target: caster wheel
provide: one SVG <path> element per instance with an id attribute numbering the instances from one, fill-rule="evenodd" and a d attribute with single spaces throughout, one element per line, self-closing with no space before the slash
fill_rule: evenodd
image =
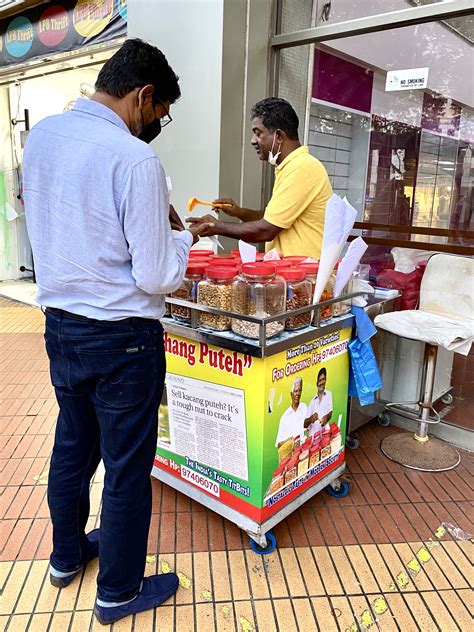
<path id="1" fill-rule="evenodd" d="M 276 536 L 270 531 L 265 534 L 267 541 L 267 547 L 262 547 L 255 542 L 251 537 L 250 540 L 250 546 L 251 550 L 260 555 L 266 555 L 272 553 L 276 549 L 277 545 Z"/>
<path id="2" fill-rule="evenodd" d="M 453 403 L 454 399 L 452 394 L 451 393 L 447 393 L 441 398 L 441 402 L 446 405 L 450 405 Z"/>
<path id="3" fill-rule="evenodd" d="M 349 483 L 345 481 L 342 481 L 340 485 L 339 491 L 335 491 L 329 484 L 326 488 L 327 493 L 331 496 L 338 498 L 342 498 L 348 495 L 349 491 Z"/>
<path id="4" fill-rule="evenodd" d="M 347 435 L 346 440 L 346 447 L 353 450 L 359 448 L 360 446 L 360 441 L 358 437 L 350 435 Z"/>
<path id="5" fill-rule="evenodd" d="M 388 413 L 380 413 L 378 416 L 378 422 L 381 426 L 385 427 L 389 426 L 391 422 L 390 417 Z"/>

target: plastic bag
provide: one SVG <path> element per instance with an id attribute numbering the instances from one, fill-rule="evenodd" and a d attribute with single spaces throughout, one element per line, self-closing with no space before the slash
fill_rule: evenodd
<path id="1" fill-rule="evenodd" d="M 416 309 L 418 304 L 421 282 L 424 271 L 424 266 L 420 266 L 410 273 L 405 273 L 390 269 L 386 269 L 378 275 L 376 280 L 377 286 L 387 288 L 400 290 L 402 294 L 400 309 L 407 310 Z"/>
<path id="2" fill-rule="evenodd" d="M 391 250 L 395 265 L 395 272 L 401 272 L 407 274 L 411 273 L 416 269 L 417 265 L 417 259 L 416 250 L 397 247 Z"/>
<path id="3" fill-rule="evenodd" d="M 351 359 L 351 367 L 349 385 L 349 395 L 358 397 L 361 407 L 370 404 L 375 401 L 374 393 L 382 388 L 383 385 L 375 356 L 370 341 L 363 343 L 356 337 L 350 342 L 348 346 Z"/>

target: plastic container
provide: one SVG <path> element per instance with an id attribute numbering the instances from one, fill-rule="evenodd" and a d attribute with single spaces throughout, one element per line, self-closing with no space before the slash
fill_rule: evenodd
<path id="1" fill-rule="evenodd" d="M 231 311 L 232 299 L 232 283 L 237 274 L 237 268 L 229 266 L 220 266 L 218 267 L 210 265 L 206 270 L 205 278 L 198 283 L 197 296 L 197 303 L 226 311 Z M 230 329 L 231 323 L 230 317 L 200 312 L 199 317 L 200 325 L 209 329 L 217 331 L 224 331 Z"/>
<path id="2" fill-rule="evenodd" d="M 293 456 L 290 460 L 287 465 L 285 476 L 285 485 L 297 478 L 298 472 L 298 464 L 299 460 L 297 456 Z"/>
<path id="3" fill-rule="evenodd" d="M 329 435 L 325 436 L 324 435 L 322 439 L 321 440 L 321 450 L 320 457 L 321 461 L 330 456 L 331 452 L 331 439 Z"/>
<path id="4" fill-rule="evenodd" d="M 320 456 L 321 444 L 319 440 L 312 444 L 309 453 L 310 451 L 309 462 L 309 469 L 311 469 L 316 466 L 319 462 L 320 460 Z"/>
<path id="5" fill-rule="evenodd" d="M 286 463 L 282 463 L 275 471 L 272 478 L 269 489 L 269 493 L 272 494 L 278 491 L 282 487 L 284 486 L 285 481 Z"/>
<path id="6" fill-rule="evenodd" d="M 171 294 L 171 297 L 197 303 L 197 287 L 199 282 L 203 279 L 205 271 L 208 266 L 207 262 L 195 261 L 188 262 L 188 264 L 182 285 L 176 291 Z M 171 316 L 178 322 L 187 324 L 191 324 L 191 310 L 187 307 L 176 305 L 171 305 Z"/>
<path id="7" fill-rule="evenodd" d="M 303 476 L 306 472 L 308 470 L 309 460 L 309 450 L 307 449 L 302 450 L 302 451 L 299 456 L 298 469 L 298 477 Z"/>
<path id="8" fill-rule="evenodd" d="M 287 284 L 286 310 L 288 311 L 310 305 L 312 297 L 311 294 L 311 283 L 306 279 L 304 270 L 300 268 L 282 268 L 277 271 L 285 280 Z M 285 329 L 289 331 L 297 330 L 308 326 L 311 322 L 311 312 L 309 311 L 306 313 L 300 314 L 293 317 L 289 317 L 285 322 Z"/>
<path id="9" fill-rule="evenodd" d="M 330 424 L 331 436 L 331 454 L 337 453 L 342 447 L 342 437 L 340 429 L 336 424 Z"/>
<path id="10" fill-rule="evenodd" d="M 232 311 L 241 314 L 262 318 L 275 315 L 285 311 L 286 291 L 286 285 L 284 280 L 275 274 L 275 267 L 269 264 L 263 263 L 259 264 L 242 264 L 241 274 L 232 284 Z M 231 325 L 234 332 L 245 337 L 259 339 L 260 327 L 258 323 L 252 323 L 233 318 Z M 268 323 L 266 330 L 266 337 L 269 338 L 282 332 L 284 328 L 284 321 Z"/>

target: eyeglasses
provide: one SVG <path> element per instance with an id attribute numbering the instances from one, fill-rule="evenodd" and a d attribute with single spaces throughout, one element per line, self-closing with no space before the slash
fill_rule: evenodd
<path id="1" fill-rule="evenodd" d="M 172 118 L 169 113 L 169 111 L 165 106 L 162 101 L 158 98 L 157 99 L 158 101 L 165 111 L 165 116 L 160 117 L 160 120 L 161 128 L 163 128 L 167 125 L 172 122 Z"/>

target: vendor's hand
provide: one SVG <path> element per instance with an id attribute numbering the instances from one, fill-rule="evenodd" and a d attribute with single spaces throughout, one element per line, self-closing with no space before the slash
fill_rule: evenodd
<path id="1" fill-rule="evenodd" d="M 212 236 L 217 234 L 217 220 L 213 216 L 209 214 L 201 217 L 190 217 L 185 220 L 190 225 L 188 229 L 192 232 L 194 229 L 197 235 L 202 236 Z"/>
<path id="2" fill-rule="evenodd" d="M 180 231 L 185 230 L 185 227 L 180 218 L 173 205 L 170 204 L 169 209 L 169 218 L 171 229 L 174 230 Z"/>
<path id="3" fill-rule="evenodd" d="M 214 235 L 213 228 L 214 230 L 216 219 L 209 215 L 207 215 L 201 218 L 189 218 L 185 220 L 191 224 L 187 229 L 193 236 L 194 240 L 193 245 L 198 242 L 200 236 L 207 236 Z"/>
<path id="4" fill-rule="evenodd" d="M 241 208 L 237 205 L 233 199 L 229 198 L 219 198 L 214 200 L 213 199 L 213 203 L 218 204 L 227 204 L 230 206 L 220 207 L 213 207 L 213 210 L 217 212 L 222 212 L 232 217 L 240 218 Z"/>

